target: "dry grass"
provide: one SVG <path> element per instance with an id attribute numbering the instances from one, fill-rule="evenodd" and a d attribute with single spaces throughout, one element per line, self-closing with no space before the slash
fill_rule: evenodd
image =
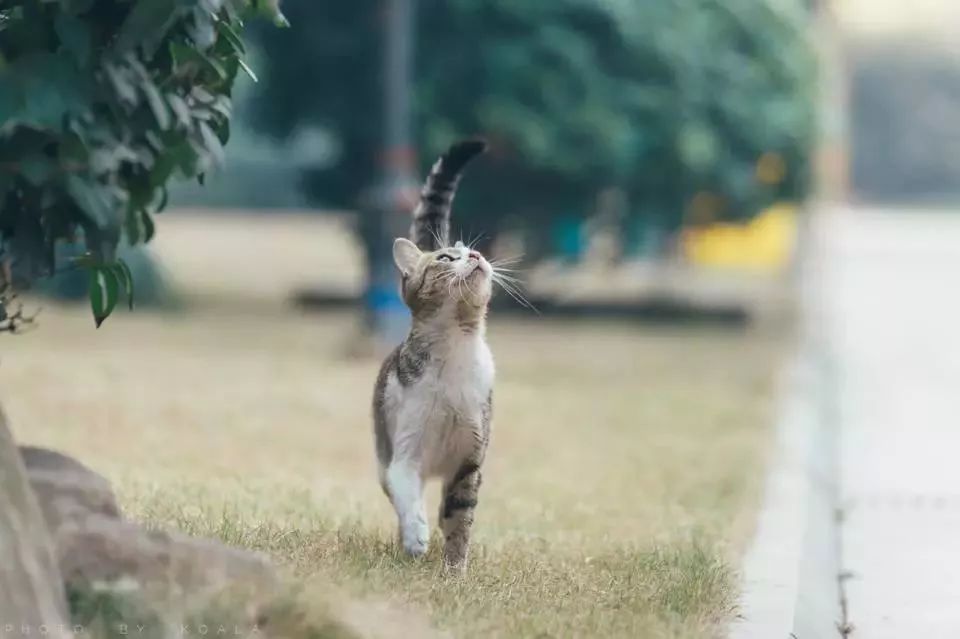
<path id="1" fill-rule="evenodd" d="M 128 513 L 270 552 L 308 580 L 342 584 L 348 591 L 404 602 L 458 636 L 562 636 L 707 637 L 719 635 L 734 606 L 736 556 L 749 528 L 765 445 L 778 340 L 761 334 L 654 330 L 614 324 L 492 321 L 491 342 L 499 364 L 493 439 L 478 513 L 475 554 L 466 579 L 443 579 L 435 547 L 423 562 L 409 561 L 395 553 L 392 513 L 375 480 L 368 405 L 378 362 L 342 356 L 356 322 L 350 315 L 301 316 L 252 307 L 244 313 L 200 311 L 185 315 L 119 314 L 95 332 L 85 309 L 46 308 L 40 329 L 26 336 L 4 339 L 0 375 L 3 402 L 21 440 L 70 451 L 114 480 Z"/>

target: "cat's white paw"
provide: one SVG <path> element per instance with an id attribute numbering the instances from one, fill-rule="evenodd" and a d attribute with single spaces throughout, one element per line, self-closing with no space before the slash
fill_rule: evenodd
<path id="1" fill-rule="evenodd" d="M 429 530 L 425 525 L 411 530 L 406 534 L 402 535 L 402 545 L 405 552 L 409 555 L 415 557 L 421 557 L 426 553 L 429 545 Z"/>
<path id="2" fill-rule="evenodd" d="M 415 539 L 409 542 L 404 542 L 403 546 L 406 553 L 411 556 L 416 557 L 421 557 L 427 552 L 428 546 L 428 542 L 420 539 Z"/>

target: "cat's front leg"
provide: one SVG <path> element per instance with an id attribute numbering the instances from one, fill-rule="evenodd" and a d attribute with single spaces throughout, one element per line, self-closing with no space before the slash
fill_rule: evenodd
<path id="1" fill-rule="evenodd" d="M 423 495 L 423 481 L 419 467 L 415 464 L 402 459 L 392 461 L 385 472 L 386 488 L 398 517 L 399 535 L 402 547 L 410 556 L 421 557 L 427 550 L 429 542 L 429 527 L 426 518 Z"/>
<path id="2" fill-rule="evenodd" d="M 479 463 L 474 459 L 468 459 L 462 463 L 454 475 L 444 482 L 443 493 L 440 509 L 440 523 L 444 538 L 443 556 L 446 567 L 455 571 L 465 570 L 469 546 L 471 529 L 474 519 L 474 514 L 478 501 L 478 494 L 481 483 L 481 475 Z"/>

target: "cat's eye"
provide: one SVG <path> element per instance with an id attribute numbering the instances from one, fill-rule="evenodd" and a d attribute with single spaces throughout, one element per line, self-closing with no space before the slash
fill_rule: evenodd
<path id="1" fill-rule="evenodd" d="M 439 254 L 436 259 L 439 261 L 446 261 L 450 262 L 454 261 L 454 259 L 451 255 L 447 254 Z"/>

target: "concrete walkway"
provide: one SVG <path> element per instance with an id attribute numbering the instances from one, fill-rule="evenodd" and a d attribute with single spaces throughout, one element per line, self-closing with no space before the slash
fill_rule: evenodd
<path id="1" fill-rule="evenodd" d="M 839 429 L 839 549 L 841 582 L 850 637 L 867 639 L 960 638 L 960 213 L 939 213 L 829 210 L 814 227 L 815 265 L 813 326 L 831 369 L 830 411 Z"/>

